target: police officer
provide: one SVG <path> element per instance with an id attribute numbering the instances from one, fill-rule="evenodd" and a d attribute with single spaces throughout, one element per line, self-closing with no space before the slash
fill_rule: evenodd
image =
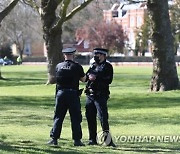
<path id="1" fill-rule="evenodd" d="M 71 120 L 72 136 L 72 137 L 74 141 L 74 146 L 83 146 L 85 145 L 81 142 L 82 134 L 81 123 L 82 119 L 81 110 L 80 100 L 78 91 L 79 89 L 79 80 L 83 82 L 85 81 L 86 77 L 83 69 L 81 65 L 76 62 L 73 61 L 74 57 L 74 54 L 76 50 L 75 48 L 67 48 L 62 51 L 64 55 L 65 61 L 60 63 L 56 66 L 56 81 L 57 79 L 56 88 L 56 102 L 55 106 L 54 123 L 53 127 L 50 133 L 50 137 L 53 139 L 48 142 L 48 144 L 54 145 L 58 145 L 58 141 L 57 141 L 60 137 L 62 126 L 63 121 L 65 117 L 67 110 L 69 110 Z"/>
<path id="2" fill-rule="evenodd" d="M 97 113 L 100 120 L 101 125 L 103 132 L 110 134 L 109 131 L 108 114 L 107 101 L 109 97 L 110 92 L 109 89 L 109 83 L 110 85 L 113 79 L 113 69 L 112 65 L 108 62 L 106 60 L 106 56 L 108 51 L 107 49 L 99 48 L 95 48 L 94 51 L 95 56 L 94 57 L 94 61 L 95 61 L 90 67 L 86 74 L 87 78 L 87 83 L 85 92 L 87 96 L 86 101 L 86 116 L 88 124 L 89 136 L 89 145 L 96 145 L 97 143 L 96 139 L 97 133 L 97 123 L 96 119 Z M 113 142 L 111 137 L 108 143 L 105 142 L 107 146 L 111 146 L 115 147 L 115 145 Z"/>

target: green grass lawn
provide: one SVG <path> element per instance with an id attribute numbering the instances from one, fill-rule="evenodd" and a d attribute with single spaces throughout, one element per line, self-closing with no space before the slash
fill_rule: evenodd
<path id="1" fill-rule="evenodd" d="M 49 132 L 53 124 L 54 98 L 55 85 L 45 85 L 47 79 L 46 66 L 9 66 L 1 67 L 2 75 L 7 80 L 0 80 L 0 154 L 25 153 L 39 154 L 42 153 L 94 153 L 130 153 L 180 153 L 180 95 L 178 90 L 165 92 L 150 92 L 149 87 L 152 71 L 152 67 L 145 67 L 141 66 L 133 67 L 118 66 L 114 67 L 114 80 L 110 87 L 111 93 L 111 97 L 108 102 L 109 110 L 109 117 L 110 129 L 117 148 L 97 146 L 74 147 L 71 137 L 71 127 L 69 114 L 67 114 L 63 125 L 62 135 L 58 147 L 51 147 L 46 144 L 49 139 Z M 83 141 L 86 145 L 88 142 L 88 137 L 87 124 L 85 116 L 85 95 L 83 94 L 81 98 L 83 120 L 82 124 L 83 132 Z M 155 139 L 150 142 L 146 140 L 134 140 L 125 140 L 126 138 L 135 136 L 142 137 L 156 137 L 160 136 L 165 138 L 163 142 Z M 179 136 L 178 141 L 171 141 L 169 138 L 173 136 Z M 99 122 L 98 124 L 98 130 L 101 130 Z M 178 68 L 179 76 L 180 74 L 180 68 Z M 81 84 L 81 88 L 86 85 Z M 84 69 L 87 70 L 87 65 Z"/>

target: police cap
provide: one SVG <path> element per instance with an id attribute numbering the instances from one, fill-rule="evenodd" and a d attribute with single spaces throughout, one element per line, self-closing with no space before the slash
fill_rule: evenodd
<path id="1" fill-rule="evenodd" d="M 94 50 L 93 48 L 94 54 L 98 54 L 98 53 L 102 54 L 107 55 L 108 51 L 108 49 L 100 48 L 95 48 Z"/>
<path id="2" fill-rule="evenodd" d="M 76 48 L 68 47 L 70 48 L 66 48 L 62 50 L 62 53 L 67 54 L 72 54 L 76 52 Z"/>

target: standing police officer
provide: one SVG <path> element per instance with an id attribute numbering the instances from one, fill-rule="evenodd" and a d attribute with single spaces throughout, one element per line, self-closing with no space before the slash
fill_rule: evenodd
<path id="1" fill-rule="evenodd" d="M 84 146 L 84 145 L 81 141 L 82 136 L 81 121 L 82 121 L 81 108 L 79 94 L 79 81 L 80 79 L 83 83 L 86 79 L 86 77 L 83 69 L 81 65 L 76 62 L 73 61 L 74 57 L 74 54 L 76 50 L 75 48 L 67 48 L 62 51 L 64 55 L 65 61 L 60 63 L 56 66 L 56 81 L 57 79 L 56 88 L 56 102 L 55 106 L 54 123 L 53 127 L 50 133 L 50 137 L 53 139 L 48 142 L 48 144 L 57 145 L 58 143 L 57 141 L 60 137 L 62 126 L 63 121 L 65 117 L 67 110 L 69 109 L 70 118 L 71 118 L 72 137 L 74 141 L 74 146 Z"/>
<path id="2" fill-rule="evenodd" d="M 85 92 L 87 96 L 86 103 L 86 116 L 88 124 L 89 134 L 89 145 L 96 145 L 97 143 L 96 139 L 97 133 L 97 123 L 96 119 L 97 113 L 100 120 L 101 125 L 103 132 L 110 134 L 109 131 L 108 115 L 107 102 L 110 93 L 109 88 L 109 84 L 111 84 L 113 77 L 113 69 L 112 65 L 108 62 L 106 60 L 106 56 L 108 51 L 107 49 L 99 48 L 95 48 L 94 51 L 95 56 L 94 57 L 95 62 L 93 63 L 89 69 L 86 74 L 87 78 L 87 83 Z M 108 143 L 105 142 L 107 146 L 111 146 L 115 147 L 115 145 L 112 140 L 111 135 Z"/>

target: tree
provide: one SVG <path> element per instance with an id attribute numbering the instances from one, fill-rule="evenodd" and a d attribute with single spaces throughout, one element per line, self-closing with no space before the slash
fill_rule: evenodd
<path id="1" fill-rule="evenodd" d="M 42 40 L 42 35 L 41 24 L 40 17 L 32 8 L 28 6 L 23 3 L 19 3 L 16 8 L 12 11 L 4 21 L 1 27 L 2 31 L 0 31 L 0 39 L 1 43 L 7 43 L 11 44 L 15 43 L 17 45 L 18 53 L 22 60 L 23 51 L 25 51 L 25 45 L 27 41 L 34 42 L 32 41 Z M 37 25 L 39 25 L 41 26 L 37 26 Z"/>
<path id="2" fill-rule="evenodd" d="M 52 0 L 42 0 L 41 3 L 42 8 L 42 12 L 41 17 L 43 24 L 44 37 L 47 49 L 48 61 L 48 80 L 47 84 L 51 84 L 55 83 L 55 68 L 58 63 L 63 60 L 62 52 L 61 52 L 63 47 L 62 44 L 62 38 L 61 40 L 62 32 L 62 27 L 64 23 L 70 19 L 79 11 L 88 5 L 92 0 L 84 0 L 82 4 L 78 5 L 78 6 L 68 13 L 67 14 L 68 7 L 71 1 L 72 0 L 65 0 L 67 1 L 59 0 L 56 1 Z M 56 11 L 59 5 L 60 5 L 59 15 L 56 15 Z"/>
<path id="3" fill-rule="evenodd" d="M 93 19 L 94 20 L 101 20 L 103 17 L 103 10 L 105 10 L 109 9 L 111 5 L 119 1 L 117 0 L 105 0 L 101 1 L 92 1 L 89 5 L 79 12 L 78 13 L 75 18 L 71 18 L 73 19 L 67 21 L 64 25 L 62 39 L 63 39 L 63 43 L 68 43 L 66 44 L 73 43 L 76 41 L 75 37 L 75 33 L 78 28 L 79 30 L 79 27 L 83 27 L 88 21 Z M 74 0 L 73 3 L 70 4 L 70 8 L 72 8 L 78 4 L 79 4 L 79 0 Z"/>
<path id="4" fill-rule="evenodd" d="M 91 2 L 94 0 L 81 0 L 81 3 L 73 8 L 72 11 L 69 7 L 71 2 L 71 0 L 41 0 L 41 7 L 38 7 L 38 4 L 33 0 L 26 0 L 26 4 L 27 3 L 33 7 L 40 11 L 42 24 L 43 30 L 43 38 L 44 38 L 47 50 L 48 70 L 48 79 L 47 84 L 54 84 L 56 80 L 55 79 L 55 68 L 58 63 L 63 60 L 62 50 L 63 46 L 62 41 L 62 32 L 64 23 L 66 22 L 70 19 L 78 12 L 84 8 Z"/>
<path id="5" fill-rule="evenodd" d="M 121 53 L 123 52 L 124 42 L 127 38 L 124 34 L 122 28 L 119 24 L 115 23 L 107 23 L 104 21 L 98 21 L 90 20 L 83 28 L 79 28 L 76 32 L 76 37 L 77 41 L 82 40 L 88 40 L 90 48 L 92 49 L 96 47 L 101 47 L 106 48 L 110 50 L 110 53 L 118 52 Z"/>
<path id="6" fill-rule="evenodd" d="M 1 28 L 1 23 L 4 18 L 9 14 L 16 5 L 17 4 L 19 0 L 15 0 L 11 2 L 4 10 L 0 12 L 0 26 Z M 0 71 L 0 79 L 4 79 L 3 78 L 1 74 L 1 69 Z"/>
<path id="7" fill-rule="evenodd" d="M 151 91 L 163 91 L 177 89 L 179 86 L 179 82 L 175 61 L 174 52 L 173 39 L 170 25 L 170 21 L 168 9 L 168 0 L 148 0 L 147 5 L 149 10 L 151 14 L 153 25 L 152 24 L 153 30 L 153 36 L 152 36 L 154 44 L 154 49 L 152 54 L 153 62 L 153 73 L 151 81 Z"/>

